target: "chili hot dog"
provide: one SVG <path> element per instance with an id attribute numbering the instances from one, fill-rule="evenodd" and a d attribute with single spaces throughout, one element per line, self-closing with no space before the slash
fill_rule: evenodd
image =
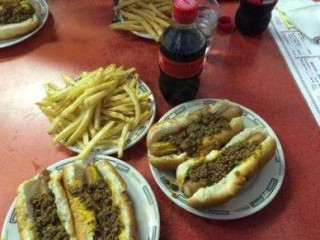
<path id="1" fill-rule="evenodd" d="M 176 173 L 179 187 L 186 197 L 189 204 L 197 209 L 206 208 L 227 202 L 238 193 L 248 179 L 266 164 L 273 156 L 275 152 L 276 144 L 275 140 L 266 134 L 262 128 L 258 127 L 247 128 L 243 131 L 231 139 L 231 141 L 220 151 L 214 150 L 204 157 L 190 159 L 179 166 Z"/>
<path id="2" fill-rule="evenodd" d="M 25 182 L 19 186 L 16 207 L 16 211 L 19 234 L 20 234 L 20 239 L 25 240 L 45 240 L 49 239 L 66 240 L 75 240 L 76 238 L 71 214 L 65 192 L 60 182 L 61 178 L 61 173 L 59 172 L 52 173 L 46 170 L 43 171 L 43 172 L 32 179 Z"/>
<path id="3" fill-rule="evenodd" d="M 147 145 L 149 152 L 149 160 L 152 165 L 160 170 L 175 170 L 177 166 L 191 157 L 200 156 L 204 156 L 209 153 L 212 149 L 219 149 L 235 135 L 244 128 L 242 120 L 242 110 L 238 105 L 226 100 L 221 100 L 214 104 L 210 104 L 202 109 L 154 124 L 150 129 L 147 136 Z"/>
<path id="4" fill-rule="evenodd" d="M 78 237 L 79 240 L 96 239 L 108 239 L 131 240 L 136 239 L 136 231 L 134 214 L 132 204 L 126 192 L 126 184 L 119 174 L 108 161 L 100 161 L 95 164 L 88 165 L 76 164 L 68 166 L 63 169 L 63 174 L 64 184 L 70 204 Z"/>

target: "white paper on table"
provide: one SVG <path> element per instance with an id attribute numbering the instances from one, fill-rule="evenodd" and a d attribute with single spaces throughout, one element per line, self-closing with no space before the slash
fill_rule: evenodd
<path id="1" fill-rule="evenodd" d="M 269 29 L 279 48 L 292 74 L 294 79 L 316 120 L 320 129 L 320 42 L 316 43 L 308 38 L 296 29 L 288 27 L 285 22 L 281 17 L 278 11 L 274 9 L 272 19 L 269 25 Z"/>
<path id="2" fill-rule="evenodd" d="M 280 11 L 285 14 L 288 19 L 294 24 L 294 26 L 312 40 L 316 41 L 320 41 L 320 2 L 315 2 L 311 0 L 280 0 L 276 6 L 276 9 Z"/>

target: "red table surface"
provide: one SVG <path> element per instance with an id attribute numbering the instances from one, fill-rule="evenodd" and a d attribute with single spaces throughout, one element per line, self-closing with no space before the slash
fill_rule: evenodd
<path id="1" fill-rule="evenodd" d="M 124 160 L 136 168 L 149 182 L 157 199 L 161 216 L 161 240 L 196 239 L 264 239 L 268 240 L 287 239 L 319 239 L 320 202 L 319 198 L 320 186 L 320 134 L 315 121 L 288 70 L 272 38 L 268 32 L 256 38 L 247 38 L 236 32 L 229 35 L 215 34 L 213 47 L 205 65 L 198 98 L 226 98 L 244 105 L 257 113 L 268 122 L 277 134 L 282 144 L 286 160 L 286 174 L 282 189 L 272 202 L 264 209 L 253 215 L 239 220 L 225 221 L 208 220 L 192 215 L 171 202 L 162 192 L 151 175 L 146 154 L 145 139 L 125 152 Z M 130 34 L 115 32 L 107 28 L 112 18 L 112 1 L 94 0 L 90 1 L 80 0 L 53 0 L 49 2 L 51 13 L 45 27 L 29 40 L 15 46 L 0 50 L 0 167 L 0 225 L 2 225 L 6 213 L 15 197 L 18 184 L 31 177 L 38 171 L 57 161 L 75 155 L 62 146 L 52 146 L 52 137 L 47 134 L 48 121 L 34 103 L 44 98 L 43 84 L 48 81 L 61 82 L 60 72 L 76 76 L 81 70 L 91 70 L 110 63 L 121 64 L 128 67 L 135 66 L 142 79 L 149 85 L 155 95 L 158 106 L 158 118 L 170 109 L 161 96 L 158 86 L 158 44 L 148 40 L 137 38 Z M 222 1 L 223 14 L 233 16 L 237 6 L 236 2 Z"/>

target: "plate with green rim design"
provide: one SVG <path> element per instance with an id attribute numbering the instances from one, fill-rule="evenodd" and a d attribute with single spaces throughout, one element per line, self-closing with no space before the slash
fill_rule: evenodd
<path id="1" fill-rule="evenodd" d="M 90 159 L 94 162 L 101 161 L 108 161 L 116 168 L 127 184 L 128 190 L 128 194 L 133 204 L 137 223 L 137 239 L 142 240 L 158 240 L 160 235 L 160 216 L 157 201 L 151 188 L 142 175 L 134 168 L 128 164 L 114 157 L 100 155 Z M 20 240 L 19 235 L 15 212 L 15 200 L 11 206 L 6 216 L 1 235 L 1 239 L 12 240 Z M 60 170 L 62 167 L 75 161 L 75 157 L 71 157 L 60 161 L 48 167 L 49 170 Z"/>
<path id="2" fill-rule="evenodd" d="M 125 150 L 129 148 L 141 140 L 146 134 L 153 123 L 155 118 L 156 110 L 156 105 L 154 96 L 148 85 L 141 80 L 139 80 L 139 84 L 140 84 L 139 88 L 141 93 L 149 92 L 150 93 L 149 100 L 149 108 L 152 114 L 148 120 L 140 124 L 129 133 L 129 136 L 124 147 L 124 151 Z M 101 155 L 99 154 L 107 155 L 111 155 L 117 153 L 118 149 L 119 148 L 115 145 L 102 145 L 94 148 L 92 152 L 95 155 Z M 80 153 L 82 149 L 79 145 L 75 144 L 73 145 L 68 147 L 68 149 L 72 150 L 73 152 Z M 61 141 L 62 145 L 67 141 L 65 140 Z"/>
<path id="3" fill-rule="evenodd" d="M 175 179 L 175 173 L 168 171 L 159 171 L 150 164 L 150 168 L 153 176 L 160 188 L 169 199 L 182 208 L 196 215 L 206 218 L 220 220 L 226 220 L 242 218 L 256 213 L 269 204 L 279 191 L 283 181 L 285 173 L 285 160 L 283 151 L 279 140 L 272 128 L 258 115 L 251 110 L 239 104 L 235 103 L 241 107 L 243 111 L 243 119 L 245 127 L 262 126 L 267 132 L 267 133 L 275 139 L 277 144 L 276 152 L 272 159 L 261 169 L 259 173 L 254 175 L 244 186 L 238 194 L 238 195 L 226 203 L 215 207 L 203 210 L 198 210 L 188 205 L 185 197 L 181 191 L 174 191 L 170 185 L 167 179 Z M 175 117 L 181 114 L 205 107 L 206 105 L 214 103 L 220 99 L 200 99 L 181 104 L 168 111 L 159 121 L 161 121 Z"/>

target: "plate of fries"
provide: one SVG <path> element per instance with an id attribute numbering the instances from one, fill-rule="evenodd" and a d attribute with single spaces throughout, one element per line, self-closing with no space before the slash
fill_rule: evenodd
<path id="1" fill-rule="evenodd" d="M 79 77 L 75 78 L 62 74 L 62 78 L 66 86 L 60 87 L 53 83 L 49 83 L 45 84 L 46 96 L 42 101 L 37 103 L 38 107 L 48 118 L 50 122 L 48 129 L 48 133 L 54 135 L 53 144 L 59 143 L 78 153 L 77 159 L 85 159 L 91 154 L 102 154 L 109 155 L 117 153 L 120 159 L 123 155 L 123 151 L 136 143 L 144 137 L 154 120 L 156 108 L 154 96 L 149 88 L 139 77 L 134 68 L 125 69 L 123 66 L 118 67 L 114 63 L 106 67 L 102 67 L 90 72 L 82 72 Z"/>
<path id="2" fill-rule="evenodd" d="M 118 4 L 114 7 L 114 11 L 118 14 L 118 22 L 113 23 L 110 25 L 111 29 L 118 30 L 125 30 L 129 31 L 138 36 L 149 39 L 152 39 L 159 43 L 160 37 L 166 28 L 170 25 L 171 21 L 171 16 L 172 10 L 173 0 L 119 0 Z"/>

